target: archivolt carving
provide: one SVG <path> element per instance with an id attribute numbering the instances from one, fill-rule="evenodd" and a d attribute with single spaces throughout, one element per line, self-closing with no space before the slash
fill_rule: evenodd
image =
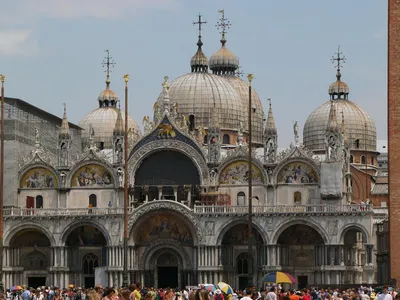
<path id="1" fill-rule="evenodd" d="M 129 160 L 129 166 L 130 184 L 134 186 L 134 180 L 136 172 L 140 166 L 144 158 L 153 153 L 160 150 L 169 150 L 178 151 L 184 154 L 190 158 L 195 164 L 200 173 L 200 177 L 202 180 L 201 184 L 205 185 L 209 184 L 209 176 L 208 167 L 206 163 L 205 159 L 200 153 L 190 146 L 182 141 L 170 139 L 160 139 L 155 141 L 150 142 L 142 146 L 133 153 Z"/>
<path id="2" fill-rule="evenodd" d="M 131 215 L 129 219 L 128 224 L 129 231 L 131 231 L 134 224 L 142 217 L 146 214 L 152 211 L 167 210 L 173 211 L 183 216 L 183 218 L 189 221 L 191 229 L 194 231 L 197 237 L 197 243 L 200 243 L 202 239 L 202 232 L 201 225 L 199 221 L 192 212 L 189 208 L 184 205 L 174 201 L 162 200 L 156 200 L 158 201 L 149 202 L 137 208 Z"/>
<path id="3" fill-rule="evenodd" d="M 164 249 L 168 252 L 168 249 L 175 250 L 173 251 L 176 255 L 180 255 L 181 257 L 184 261 L 184 266 L 188 269 L 192 269 L 192 265 L 190 257 L 186 250 L 178 243 L 174 240 L 168 240 L 162 239 L 164 240 L 156 240 L 147 247 L 146 246 L 146 250 L 142 253 L 141 258 L 139 262 L 139 269 L 143 271 L 146 267 L 146 261 L 152 258 L 152 256 L 157 250 Z"/>
<path id="4" fill-rule="evenodd" d="M 42 168 L 46 169 L 53 174 L 57 181 L 57 182 L 59 186 L 61 182 L 59 174 L 54 168 L 42 160 L 37 160 L 39 161 L 33 161 L 25 166 L 21 169 L 20 170 L 18 176 L 18 186 L 20 186 L 20 182 L 24 175 L 30 170 L 37 168 Z"/>

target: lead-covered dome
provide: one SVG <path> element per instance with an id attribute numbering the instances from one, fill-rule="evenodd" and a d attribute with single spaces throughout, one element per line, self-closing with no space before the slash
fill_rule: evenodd
<path id="1" fill-rule="evenodd" d="M 349 89 L 346 83 L 341 80 L 340 70 L 338 70 L 337 77 L 337 81 L 332 84 L 329 88 L 330 100 L 321 105 L 310 114 L 305 123 L 303 133 L 303 144 L 310 150 L 317 152 L 325 152 L 326 144 L 325 140 L 329 117 L 330 109 L 332 101 L 335 106 L 337 114 L 338 124 L 340 124 L 343 116 L 344 120 L 346 134 L 349 140 L 350 149 L 354 150 L 369 151 L 376 151 L 376 127 L 373 120 L 366 111 L 356 104 L 348 99 Z"/>
<path id="2" fill-rule="evenodd" d="M 238 131 L 240 122 L 244 122 L 244 109 L 241 98 L 229 82 L 222 77 L 204 72 L 193 72 L 179 77 L 170 83 L 169 93 L 170 103 L 177 103 L 179 108 L 179 112 L 184 115 L 195 115 L 195 126 L 201 126 L 208 128 L 211 121 L 211 114 L 214 107 L 218 109 L 218 113 L 220 117 L 220 126 L 221 130 L 225 130 Z M 161 93 L 158 99 L 158 103 L 162 103 L 163 99 L 163 93 Z"/>
<path id="3" fill-rule="evenodd" d="M 106 89 L 102 91 L 98 98 L 99 104 L 99 108 L 92 111 L 81 120 L 79 124 L 84 130 L 82 133 L 82 146 L 85 147 L 90 144 L 89 140 L 91 133 L 93 136 L 93 141 L 99 149 L 113 149 L 113 133 L 115 128 L 119 110 L 121 109 L 117 108 L 118 98 L 117 94 L 110 89 L 110 81 L 106 80 Z M 135 120 L 128 116 L 129 137 L 131 141 L 137 141 L 140 137 L 140 129 Z M 125 123 L 125 113 L 121 111 L 123 125 Z"/>

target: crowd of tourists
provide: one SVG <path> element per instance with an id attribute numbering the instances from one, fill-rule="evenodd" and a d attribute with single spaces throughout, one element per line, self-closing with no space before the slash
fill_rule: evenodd
<path id="1" fill-rule="evenodd" d="M 4 294 L 0 294 L 0 300 L 6 299 L 7 300 L 240 300 L 347 300 L 400 300 L 400 293 L 398 294 L 396 289 L 385 286 L 379 289 L 374 289 L 371 287 L 362 287 L 355 289 L 345 289 L 347 290 L 315 288 L 298 290 L 292 289 L 286 290 L 278 285 L 270 287 L 263 291 L 258 291 L 254 288 L 245 290 L 234 290 L 230 293 L 226 294 L 219 289 L 210 290 L 201 285 L 181 290 L 177 289 L 165 289 L 143 288 L 137 283 L 129 286 L 129 288 L 113 288 L 109 287 L 105 288 L 99 285 L 92 289 L 77 288 L 73 287 L 61 289 L 54 287 L 40 287 L 35 289 L 24 287 L 19 291 L 7 290 Z"/>

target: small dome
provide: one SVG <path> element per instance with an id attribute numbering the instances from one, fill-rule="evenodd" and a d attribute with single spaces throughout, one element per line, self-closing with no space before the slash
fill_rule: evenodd
<path id="1" fill-rule="evenodd" d="M 106 83 L 106 89 L 100 93 L 99 98 L 98 96 L 99 105 L 100 107 L 115 106 L 118 101 L 118 97 L 116 93 L 110 89 L 110 83 L 108 80 Z"/>
<path id="2" fill-rule="evenodd" d="M 329 88 L 328 92 L 331 97 L 331 99 L 340 98 L 345 98 L 346 100 L 348 93 L 349 95 L 349 88 L 347 84 L 345 82 L 341 81 L 341 74 L 339 69 L 338 68 L 336 78 L 337 76 L 337 80 L 330 85 Z"/>
<path id="3" fill-rule="evenodd" d="M 247 111 L 243 106 L 241 98 L 229 82 L 222 77 L 208 73 L 202 72 L 194 72 L 179 77 L 170 83 L 169 95 L 171 103 L 177 103 L 179 108 L 179 112 L 184 115 L 195 115 L 195 126 L 201 126 L 208 128 L 211 121 L 211 114 L 214 108 L 214 103 L 219 110 L 221 130 L 227 130 L 238 131 L 239 123 L 244 121 L 244 111 Z M 163 93 L 161 93 L 158 99 L 158 103 L 162 104 L 163 98 Z"/>
<path id="4" fill-rule="evenodd" d="M 263 135 L 263 121 L 264 117 L 263 108 L 261 101 L 257 93 L 253 87 L 252 89 L 252 106 L 256 106 L 256 110 L 252 117 L 252 142 L 261 146 L 263 143 L 262 139 Z M 248 114 L 249 92 L 249 87 L 247 82 L 236 76 L 221 76 L 229 82 L 236 91 L 241 99 L 243 107 L 243 112 L 242 112 L 244 123 L 244 130 L 248 133 Z"/>
<path id="5" fill-rule="evenodd" d="M 81 120 L 79 124 L 84 130 L 82 133 L 82 144 L 85 148 L 89 143 L 89 128 L 91 124 L 94 132 L 94 142 L 98 148 L 109 149 L 113 149 L 113 132 L 115 128 L 118 115 L 119 108 L 115 107 L 101 107 L 94 110 L 88 114 L 85 118 Z M 128 116 L 128 126 L 129 130 L 134 133 L 129 137 L 137 141 L 140 137 L 140 129 L 138 125 L 135 120 Z M 125 115 L 123 111 L 121 112 L 123 123 L 125 119 Z"/>
<path id="6" fill-rule="evenodd" d="M 202 48 L 201 48 L 203 44 L 200 38 L 197 44 L 198 45 L 198 49 L 194 56 L 191 59 L 190 63 L 192 71 L 193 72 L 202 72 L 202 71 L 206 72 L 208 69 L 208 60 L 204 53 L 203 54 Z"/>
<path id="7" fill-rule="evenodd" d="M 225 43 L 223 43 L 221 48 L 209 58 L 209 66 L 211 70 L 212 70 L 214 74 L 222 75 L 225 74 L 234 73 L 239 67 L 239 61 L 238 57 L 229 50 L 226 48 Z"/>
<path id="8" fill-rule="evenodd" d="M 371 117 L 360 107 L 356 104 L 346 99 L 333 100 L 337 113 L 337 121 L 339 125 L 342 120 L 342 114 L 343 112 L 345 127 L 345 131 L 350 143 L 350 149 L 355 150 L 359 150 L 376 151 L 376 129 L 375 124 Z M 332 100 L 331 100 L 324 103 L 311 113 L 304 124 L 303 137 L 303 144 L 310 150 L 320 152 L 325 151 L 326 144 L 325 140 Z"/>

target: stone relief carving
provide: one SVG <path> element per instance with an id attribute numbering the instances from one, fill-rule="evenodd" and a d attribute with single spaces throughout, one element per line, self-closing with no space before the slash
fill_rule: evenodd
<path id="1" fill-rule="evenodd" d="M 338 233 L 338 220 L 329 220 L 327 226 L 327 230 L 328 234 L 334 236 L 332 235 L 337 235 Z"/>
<path id="2" fill-rule="evenodd" d="M 205 235 L 208 236 L 214 236 L 215 234 L 215 225 L 214 221 L 206 221 L 205 224 Z"/>
<path id="3" fill-rule="evenodd" d="M 120 227 L 119 223 L 117 222 L 113 222 L 111 226 L 111 235 L 115 236 L 119 235 Z"/>

